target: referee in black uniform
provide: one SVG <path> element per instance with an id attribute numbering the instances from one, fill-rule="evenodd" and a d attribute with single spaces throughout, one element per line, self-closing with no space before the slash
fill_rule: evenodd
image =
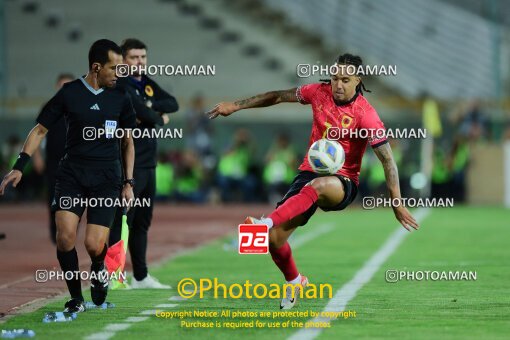
<path id="1" fill-rule="evenodd" d="M 134 180 L 135 178 L 134 195 L 139 200 L 150 199 L 150 206 L 132 207 L 128 214 L 128 223 L 130 230 L 128 245 L 132 261 L 134 278 L 131 282 L 131 288 L 135 289 L 139 288 L 148 289 L 152 288 L 161 289 L 167 289 L 171 286 L 162 284 L 148 273 L 146 258 L 148 239 L 148 231 L 152 219 L 156 185 L 155 176 L 155 169 L 157 162 L 157 140 L 149 138 L 134 138 L 135 150 Z M 137 127 L 142 130 L 150 130 L 168 123 L 169 119 L 168 114 L 178 110 L 178 105 L 176 99 L 164 90 L 154 81 L 147 76 L 137 73 L 125 78 L 119 78 L 118 86 L 123 86 L 130 95 L 135 110 L 137 121 Z M 130 38 L 123 41 L 121 47 L 125 64 L 138 66 L 147 65 L 147 46 L 139 40 Z M 110 246 L 120 240 L 122 211 L 118 209 L 110 235 Z"/>
<path id="2" fill-rule="evenodd" d="M 120 47 L 110 40 L 103 39 L 94 42 L 89 51 L 89 71 L 87 75 L 66 84 L 45 106 L 37 118 L 38 123 L 30 132 L 12 171 L 7 174 L 0 185 L 0 196 L 10 182 L 15 187 L 21 179 L 24 167 L 45 136 L 49 128 L 63 116 L 67 126 L 65 155 L 59 164 L 56 176 L 55 197 L 53 207 L 56 211 L 57 235 L 57 256 L 63 273 L 78 273 L 79 269 L 77 253 L 75 247 L 77 225 L 87 205 L 82 203 L 85 199 L 88 203 L 92 199 L 133 200 L 132 173 L 134 161 L 134 144 L 128 133 L 119 141 L 115 136 L 115 128 L 127 129 L 136 127 L 136 117 L 129 97 L 123 90 L 116 88 L 116 66 L 122 62 Z M 91 300 L 97 305 L 102 304 L 106 298 L 108 287 L 108 278 L 97 274 L 104 273 L 104 259 L 107 249 L 108 234 L 117 208 L 113 206 L 90 205 L 87 210 L 87 220 L 85 246 L 92 261 L 91 271 L 97 275 L 91 279 Z M 71 299 L 65 305 L 65 312 L 83 312 L 84 308 L 81 286 L 80 275 L 65 276 Z M 123 185 L 120 154 L 122 148 L 123 170 L 126 178 Z M 97 133 L 104 128 L 107 134 Z"/>

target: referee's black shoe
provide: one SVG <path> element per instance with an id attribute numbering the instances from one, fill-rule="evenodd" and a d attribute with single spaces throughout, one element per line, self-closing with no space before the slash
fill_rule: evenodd
<path id="1" fill-rule="evenodd" d="M 92 275 L 91 284 L 91 298 L 94 304 L 98 306 L 102 305 L 105 301 L 107 295 L 109 282 L 108 281 L 108 272 L 106 271 L 103 263 L 99 271 L 94 273 L 91 269 L 91 277 Z"/>
<path id="2" fill-rule="evenodd" d="M 79 299 L 73 298 L 65 303 L 65 307 L 64 312 L 71 313 L 78 313 L 83 312 L 85 311 L 85 307 L 83 301 Z"/>

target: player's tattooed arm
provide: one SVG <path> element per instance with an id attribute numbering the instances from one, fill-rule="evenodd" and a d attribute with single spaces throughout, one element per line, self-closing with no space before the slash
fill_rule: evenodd
<path id="1" fill-rule="evenodd" d="M 388 189 L 393 202 L 397 200 L 401 199 L 398 170 L 389 142 L 374 148 L 374 151 L 376 155 L 381 162 L 384 169 L 385 176 Z M 418 230 L 419 225 L 407 209 L 401 203 L 397 206 L 394 206 L 393 209 L 396 217 L 403 227 L 409 231 L 413 228 Z"/>
<path id="2" fill-rule="evenodd" d="M 374 152 L 378 158 L 381 162 L 384 169 L 385 176 L 388 189 L 390 193 L 391 198 L 401 198 L 399 182 L 399 178 L 398 171 L 396 164 L 394 160 L 391 148 L 389 143 L 384 143 L 386 144 L 381 145 L 374 149 Z"/>
<path id="3" fill-rule="evenodd" d="M 273 91 L 262 94 L 257 95 L 252 97 L 234 102 L 235 105 L 240 109 L 263 107 L 274 105 L 283 102 L 297 102 L 298 100 L 296 93 L 296 88 L 291 89 L 279 91 Z"/>
<path id="4" fill-rule="evenodd" d="M 292 89 L 277 91 L 272 91 L 261 94 L 245 99 L 240 100 L 233 102 L 222 102 L 218 104 L 211 110 L 206 113 L 210 119 L 213 119 L 220 115 L 223 116 L 228 116 L 235 112 L 243 109 L 263 107 L 271 106 L 277 104 L 284 102 L 299 102 L 296 93 L 297 87 Z"/>

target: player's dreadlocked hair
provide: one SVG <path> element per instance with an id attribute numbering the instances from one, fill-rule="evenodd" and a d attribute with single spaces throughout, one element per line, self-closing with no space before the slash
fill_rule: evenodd
<path id="1" fill-rule="evenodd" d="M 349 54 L 348 52 L 337 57 L 335 61 L 336 64 L 345 65 L 352 65 L 356 67 L 356 70 L 359 66 L 363 66 L 363 62 L 360 56 Z M 356 92 L 363 94 L 363 90 L 370 93 L 371 91 L 366 88 L 362 80 L 360 78 L 360 83 L 358 84 L 356 88 Z M 322 81 L 327 83 L 331 83 L 331 79 L 324 79 L 320 81 Z"/>

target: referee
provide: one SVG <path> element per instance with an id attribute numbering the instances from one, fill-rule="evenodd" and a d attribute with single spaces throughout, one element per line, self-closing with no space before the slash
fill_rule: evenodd
<path id="1" fill-rule="evenodd" d="M 134 277 L 130 284 L 132 289 L 169 289 L 170 286 L 162 284 L 148 273 L 146 257 L 148 240 L 148 230 L 151 223 L 153 212 L 153 204 L 155 196 L 155 169 L 157 162 L 157 140 L 149 138 L 134 138 L 135 151 L 134 180 L 135 178 L 134 194 L 137 199 L 143 200 L 150 199 L 150 206 L 132 207 L 127 216 L 130 229 L 128 245 L 131 256 Z M 175 98 L 165 91 L 154 81 L 145 75 L 137 73 L 125 78 L 119 78 L 118 85 L 123 87 L 130 96 L 136 113 L 138 128 L 142 130 L 150 130 L 168 123 L 169 119 L 168 114 L 178 110 L 178 104 Z M 139 40 L 130 38 L 124 41 L 121 46 L 124 63 L 130 66 L 147 66 L 147 46 Z M 110 235 L 109 244 L 113 245 L 121 239 L 122 212 L 119 208 Z"/>
<path id="2" fill-rule="evenodd" d="M 72 299 L 65 304 L 65 312 L 81 312 L 85 310 L 83 302 L 77 252 L 75 246 L 77 228 L 80 218 L 91 199 L 125 200 L 133 200 L 132 181 L 132 174 L 134 159 L 134 144 L 128 133 L 119 141 L 115 136 L 115 128 L 127 129 L 136 127 L 135 114 L 129 97 L 123 90 L 116 88 L 116 67 L 122 60 L 120 47 L 110 40 L 103 39 L 94 42 L 89 51 L 89 70 L 87 75 L 66 84 L 58 92 L 43 108 L 37 119 L 37 124 L 30 132 L 12 171 L 7 174 L 0 185 L 0 196 L 10 182 L 14 187 L 20 182 L 24 167 L 49 130 L 63 115 L 67 128 L 65 155 L 59 164 L 56 176 L 55 194 L 53 208 L 56 212 L 57 236 L 57 256 Z M 106 243 L 110 227 L 115 216 L 116 206 L 92 205 L 87 208 L 87 221 L 85 241 L 85 247 L 92 261 L 91 270 L 91 300 L 99 306 L 105 301 L 108 288 L 108 281 L 104 274 L 104 259 L 107 249 Z M 123 167 L 126 178 L 123 185 L 121 172 L 120 149 L 122 149 Z M 95 138 L 89 134 L 91 130 L 97 131 Z M 107 131 L 105 135 L 97 132 L 102 130 Z M 69 272 L 78 274 L 68 276 Z"/>

